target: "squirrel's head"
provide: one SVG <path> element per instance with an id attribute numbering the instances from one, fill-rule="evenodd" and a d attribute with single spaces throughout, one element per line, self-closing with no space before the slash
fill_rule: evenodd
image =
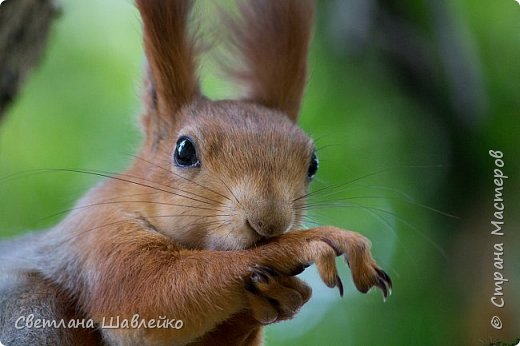
<path id="1" fill-rule="evenodd" d="M 243 100 L 211 101 L 201 94 L 197 77 L 196 44 L 189 34 L 188 23 L 191 1 L 171 0 L 137 0 L 137 5 L 143 19 L 145 47 L 148 64 L 146 83 L 144 126 L 145 130 L 145 143 L 131 171 L 148 183 L 148 202 L 137 211 L 160 232 L 188 247 L 228 250 L 247 248 L 257 242 L 298 228 L 302 220 L 306 193 L 318 167 L 318 163 L 313 142 L 296 124 L 306 80 L 308 48 L 313 16 L 313 3 L 306 0 L 268 1 L 254 0 L 239 5 L 240 20 L 226 19 L 234 46 L 242 58 L 241 68 L 229 72 L 248 91 Z"/>

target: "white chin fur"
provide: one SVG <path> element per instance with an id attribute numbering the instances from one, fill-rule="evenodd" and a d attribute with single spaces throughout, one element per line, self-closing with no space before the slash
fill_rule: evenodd
<path id="1" fill-rule="evenodd" d="M 241 250 L 246 249 L 252 246 L 259 238 L 249 234 L 241 230 L 237 230 L 234 232 L 226 234 L 210 235 L 206 243 L 206 248 L 212 250 L 228 251 L 233 250 Z"/>

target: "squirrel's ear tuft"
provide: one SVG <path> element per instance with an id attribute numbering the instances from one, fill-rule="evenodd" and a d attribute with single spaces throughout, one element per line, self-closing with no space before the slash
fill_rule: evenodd
<path id="1" fill-rule="evenodd" d="M 307 79 L 307 67 L 308 51 L 314 16 L 314 2 L 310 0 L 251 0 L 239 2 L 239 18 L 224 17 L 231 34 L 231 42 L 239 52 L 242 59 L 243 66 L 239 68 L 232 66 L 224 66 L 235 80 L 244 85 L 248 91 L 247 98 L 253 101 L 271 108 L 277 109 L 287 114 L 291 120 L 296 121 L 297 119 Z"/>
<path id="2" fill-rule="evenodd" d="M 164 121 L 169 121 L 181 107 L 191 102 L 199 93 L 199 85 L 197 75 L 196 51 L 195 42 L 189 32 L 188 23 L 193 1 L 187 0 L 136 0 L 136 4 L 142 18 L 143 24 L 144 45 L 148 64 L 145 86 L 146 94 L 145 99 L 147 107 Z"/>

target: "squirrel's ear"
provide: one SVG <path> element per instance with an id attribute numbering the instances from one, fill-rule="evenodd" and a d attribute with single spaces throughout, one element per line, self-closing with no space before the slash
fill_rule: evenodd
<path id="1" fill-rule="evenodd" d="M 251 0 L 239 2 L 239 18 L 225 17 L 231 36 L 231 43 L 236 47 L 242 59 L 243 66 L 239 69 L 228 66 L 224 66 L 236 81 L 244 84 L 248 91 L 247 98 L 268 107 L 280 110 L 288 115 L 291 120 L 296 121 L 297 119 L 307 78 L 307 63 L 309 43 L 313 24 L 314 10 L 314 4 L 312 0 Z"/>
<path id="2" fill-rule="evenodd" d="M 135 0 L 143 22 L 144 47 L 148 63 L 145 84 L 146 95 L 145 100 L 148 110 L 163 121 L 170 122 L 178 110 L 183 106 L 191 102 L 199 93 L 199 86 L 196 71 L 197 70 L 195 41 L 190 37 L 188 25 L 188 21 L 192 6 L 192 1 L 186 0 Z"/>

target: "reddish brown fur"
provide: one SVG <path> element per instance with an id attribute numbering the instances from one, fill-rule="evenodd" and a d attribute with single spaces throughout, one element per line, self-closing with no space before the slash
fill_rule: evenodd
<path id="1" fill-rule="evenodd" d="M 199 90 L 197 76 L 196 78 L 195 44 L 189 37 L 188 18 L 192 5 L 192 1 L 183 0 L 174 2 L 161 0 L 137 0 L 136 3 L 143 20 L 143 30 L 145 49 L 152 76 L 156 77 L 150 81 L 154 86 L 157 93 L 159 115 L 167 117 L 184 105 L 190 102 Z"/>
<path id="2" fill-rule="evenodd" d="M 356 233 L 329 227 L 299 230 L 309 181 L 307 171 L 314 148 L 313 142 L 294 124 L 305 84 L 306 54 L 312 19 L 311 1 L 251 1 L 250 5 L 242 4 L 241 11 L 248 26 L 243 36 L 234 23 L 235 36 L 248 64 L 247 80 L 251 87 L 250 101 L 209 101 L 199 94 L 195 69 L 194 43 L 188 38 L 187 23 L 191 1 L 171 0 L 136 0 L 144 23 L 145 48 L 150 68 L 145 99 L 145 143 L 131 167 L 126 172 L 105 181 L 90 191 L 64 221 L 49 231 L 35 236 L 35 245 L 17 253 L 32 259 L 30 267 L 72 297 L 77 304 L 78 316 L 86 316 L 98 322 L 111 317 L 131 318 L 135 313 L 146 319 L 164 317 L 184 320 L 183 329 L 104 329 L 100 331 L 105 342 L 115 345 L 260 345 L 262 325 L 292 318 L 311 296 L 310 288 L 294 276 L 306 265 L 315 263 L 324 282 L 331 287 L 341 285 L 336 269 L 335 256 L 345 253 L 356 287 L 363 292 L 375 285 L 386 291 L 391 285 L 388 277 L 377 266 L 371 257 L 368 240 Z M 190 137 L 197 144 L 201 167 L 183 168 L 171 163 L 176 140 L 182 135 Z M 23 276 L 26 268 L 18 263 L 14 270 Z"/>
<path id="3" fill-rule="evenodd" d="M 297 119 L 301 101 L 307 78 L 307 57 L 314 13 L 314 5 L 312 0 L 284 0 L 278 1 L 260 0 L 240 1 L 239 7 L 240 17 L 237 21 L 227 17 L 227 23 L 231 33 L 231 41 L 237 48 L 243 59 L 245 65 L 242 69 L 228 68 L 236 80 L 246 85 L 249 89 L 248 98 L 268 107 L 280 110 L 288 115 L 293 121 Z"/>

